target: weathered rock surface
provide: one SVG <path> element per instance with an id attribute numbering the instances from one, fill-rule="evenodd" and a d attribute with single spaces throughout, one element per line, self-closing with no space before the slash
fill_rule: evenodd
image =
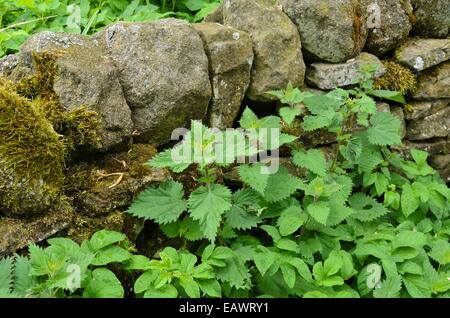
<path id="1" fill-rule="evenodd" d="M 223 21 L 224 25 L 230 26 L 248 33 L 252 39 L 255 56 L 252 72 L 252 79 L 247 94 L 250 99 L 257 101 L 268 101 L 276 99 L 273 96 L 266 94 L 267 91 L 285 89 L 290 80 L 294 86 L 302 86 L 304 79 L 305 67 L 302 54 L 300 37 L 296 27 L 284 13 L 278 7 L 274 6 L 272 0 L 225 0 L 223 7 Z"/>
<path id="2" fill-rule="evenodd" d="M 54 82 L 54 89 L 59 98 L 60 103 L 63 109 L 70 111 L 81 106 L 85 106 L 90 110 L 97 112 L 101 119 L 101 127 L 99 131 L 100 143 L 94 150 L 107 151 L 129 139 L 133 130 L 133 125 L 131 119 L 131 112 L 124 97 L 118 78 L 119 74 L 112 61 L 104 56 L 104 52 L 87 37 L 71 34 L 47 32 L 43 32 L 30 37 L 21 48 L 16 66 L 13 70 L 9 72 L 9 76 L 13 81 L 34 73 L 33 52 L 40 53 L 47 51 L 58 51 L 60 56 L 56 58 L 57 75 Z"/>
<path id="3" fill-rule="evenodd" d="M 48 187 L 45 181 L 41 179 L 34 183 L 32 183 L 25 178 L 20 177 L 2 161 L 0 156 L 0 212 L 9 216 L 16 216 L 21 217 L 25 216 L 42 214 L 48 211 L 59 199 L 59 193 L 54 193 L 51 188 Z"/>
<path id="4" fill-rule="evenodd" d="M 306 75 L 307 82 L 320 88 L 321 89 L 332 89 L 337 87 L 341 87 L 353 84 L 358 77 L 360 67 L 366 64 L 375 64 L 379 66 L 378 71 L 373 75 L 377 77 L 381 76 L 385 73 L 385 69 L 383 65 L 375 55 L 363 52 L 355 58 L 350 60 L 345 63 L 336 64 L 328 63 L 318 63 L 320 62 L 313 63 L 308 67 Z"/>
<path id="5" fill-rule="evenodd" d="M 416 20 L 412 32 L 418 35 L 430 37 L 445 38 L 449 34 L 450 22 L 450 5 L 448 0 L 411 0 L 414 10 L 414 15 Z"/>
<path id="6" fill-rule="evenodd" d="M 124 209 L 131 204 L 137 193 L 143 190 L 152 183 L 167 181 L 168 177 L 168 172 L 163 169 L 150 168 L 150 167 L 143 165 L 154 156 L 158 152 L 153 146 L 145 144 L 134 144 L 130 150 L 124 152 L 109 154 L 96 161 L 91 163 L 81 162 L 71 167 L 67 174 L 65 182 L 66 193 L 72 197 L 74 206 L 78 212 L 91 217 L 97 217 L 102 215 L 106 215 L 116 210 Z"/>
<path id="7" fill-rule="evenodd" d="M 95 40 L 107 51 L 109 56 L 114 60 L 120 72 L 119 79 L 125 95 L 126 100 L 132 111 L 135 132 L 140 135 L 138 139 L 142 141 L 149 141 L 159 146 L 169 141 L 172 131 L 176 128 L 188 126 L 191 119 L 204 119 L 211 96 L 211 88 L 208 71 L 208 60 L 203 48 L 202 40 L 195 30 L 187 23 L 179 20 L 171 19 L 165 19 L 154 22 L 146 23 L 117 23 L 106 28 L 95 36 Z"/>
<path id="8" fill-rule="evenodd" d="M 419 72 L 431 67 L 437 65 L 450 59 L 450 39 L 423 39 L 413 38 L 404 43 L 401 47 L 396 50 L 396 57 L 398 61 L 414 70 Z"/>
<path id="9" fill-rule="evenodd" d="M 432 68 L 421 73 L 418 79 L 418 84 L 417 89 L 412 96 L 417 99 L 435 99 L 450 98 L 450 61 L 439 64 L 439 65 Z"/>
<path id="10" fill-rule="evenodd" d="M 19 55 L 17 54 L 11 54 L 1 58 L 0 59 L 0 76 L 7 77 L 9 77 L 11 73 L 17 66 L 19 62 Z"/>
<path id="11" fill-rule="evenodd" d="M 281 0 L 280 3 L 284 11 L 298 27 L 306 57 L 313 59 L 317 59 L 335 63 L 341 63 L 359 54 L 365 45 L 368 33 L 367 24 L 367 9 L 361 2 L 353 0 Z"/>
<path id="12" fill-rule="evenodd" d="M 450 107 L 447 107 L 433 114 L 422 119 L 417 120 L 409 121 L 407 125 L 407 134 L 406 136 L 408 140 L 424 140 L 436 137 L 445 137 L 449 135 L 450 131 Z"/>
<path id="13" fill-rule="evenodd" d="M 438 154 L 436 155 L 430 156 L 428 160 L 430 165 L 434 168 L 437 169 L 444 169 L 450 166 L 450 154 Z"/>
<path id="14" fill-rule="evenodd" d="M 412 28 L 411 22 L 400 1 L 384 0 L 378 0 L 374 1 L 368 1 L 371 6 L 378 5 L 377 10 L 380 9 L 380 26 L 374 25 L 369 30 L 367 41 L 365 47 L 365 51 L 369 52 L 378 56 L 381 56 L 393 49 L 406 40 L 407 37 Z M 371 21 L 372 23 L 377 21 Z M 370 27 L 373 25 L 367 25 Z"/>
<path id="15" fill-rule="evenodd" d="M 57 211 L 48 215 L 30 220 L 19 220 L 7 218 L 0 218 L 0 259 L 3 257 L 13 253 L 22 248 L 26 247 L 30 241 L 38 243 L 63 230 L 68 227 L 72 219 L 72 215 L 69 213 L 61 213 L 61 211 Z"/>
<path id="16" fill-rule="evenodd" d="M 391 146 L 391 149 L 398 151 L 403 157 L 407 159 L 411 159 L 411 155 L 410 153 L 413 148 L 420 150 L 425 151 L 429 153 L 429 155 L 444 154 L 450 153 L 450 140 L 447 136 L 447 138 L 438 138 L 431 140 L 417 141 L 413 141 L 403 140 L 402 144 L 397 146 Z"/>
<path id="17" fill-rule="evenodd" d="M 200 23 L 193 26 L 201 36 L 209 62 L 210 77 L 213 90 L 213 96 L 209 108 L 209 126 L 221 129 L 232 127 L 235 120 L 240 110 L 242 101 L 250 83 L 251 70 L 254 58 L 252 41 L 249 35 L 242 31 L 215 23 Z"/>
<path id="18" fill-rule="evenodd" d="M 422 101 L 414 101 L 409 103 L 411 107 L 404 112 L 406 120 L 414 120 L 427 117 L 445 108 L 450 106 L 450 99 L 436 99 L 438 100 Z"/>

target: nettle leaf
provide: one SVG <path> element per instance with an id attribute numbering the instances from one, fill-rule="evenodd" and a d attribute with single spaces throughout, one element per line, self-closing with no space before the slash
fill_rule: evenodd
<path id="1" fill-rule="evenodd" d="M 387 90 L 372 90 L 368 93 L 373 96 L 386 99 L 394 101 L 400 103 L 405 104 L 406 102 L 404 96 L 399 92 Z"/>
<path id="2" fill-rule="evenodd" d="M 281 117 L 286 123 L 286 124 L 290 126 L 293 122 L 296 117 L 301 114 L 301 110 L 299 108 L 293 107 L 282 107 L 279 112 Z"/>
<path id="3" fill-rule="evenodd" d="M 280 122 L 280 118 L 275 116 L 270 116 L 259 119 L 256 115 L 251 109 L 247 107 L 244 111 L 242 116 L 239 122 L 241 127 L 245 129 L 249 129 L 272 128 L 280 128 L 281 126 Z"/>
<path id="4" fill-rule="evenodd" d="M 330 211 L 329 215 L 327 219 L 326 226 L 331 227 L 333 227 L 339 224 L 345 220 L 352 215 L 356 213 L 356 211 L 346 206 L 332 198 L 330 201 L 329 208 L 330 206 Z"/>
<path id="5" fill-rule="evenodd" d="M 244 230 L 252 228 L 257 226 L 261 222 L 261 218 L 256 214 L 260 206 L 256 203 L 260 200 L 260 196 L 256 192 L 251 189 L 245 188 L 247 189 L 241 189 L 237 191 L 233 194 L 233 205 L 230 210 L 227 211 L 225 215 L 227 222 L 233 229 Z"/>
<path id="6" fill-rule="evenodd" d="M 362 140 L 358 136 L 350 139 L 347 143 L 347 144 L 340 147 L 340 152 L 345 159 L 351 162 L 355 161 L 361 156 L 363 148 Z"/>
<path id="7" fill-rule="evenodd" d="M 264 167 L 261 163 L 257 163 L 252 165 L 241 165 L 239 168 L 239 173 L 241 180 L 257 191 L 262 195 L 264 195 L 265 190 L 267 186 L 270 175 L 262 173 Z"/>
<path id="8" fill-rule="evenodd" d="M 126 239 L 126 235 L 118 232 L 106 230 L 102 230 L 97 232 L 91 237 L 91 238 L 89 242 L 93 250 L 96 251 L 101 249 L 107 246 L 111 245 L 115 243 L 120 242 Z"/>
<path id="9" fill-rule="evenodd" d="M 307 211 L 315 220 L 323 225 L 326 225 L 330 212 L 330 208 L 328 202 L 316 202 L 311 204 L 307 207 Z"/>
<path id="10" fill-rule="evenodd" d="M 287 236 L 295 232 L 306 222 L 307 218 L 307 214 L 303 213 L 300 206 L 291 206 L 284 210 L 278 219 L 277 224 L 279 228 L 280 234 L 283 236 Z"/>
<path id="11" fill-rule="evenodd" d="M 369 142 L 375 145 L 387 145 L 400 144 L 401 142 L 400 130 L 401 124 L 399 119 L 390 113 L 386 112 L 380 112 L 375 114 L 371 117 L 370 122 L 371 126 L 367 129 L 367 134 Z"/>
<path id="12" fill-rule="evenodd" d="M 13 273 L 14 265 L 13 267 L 14 259 L 15 258 L 10 257 L 7 257 L 0 259 L 0 294 L 9 294 L 12 292 L 13 284 Z"/>
<path id="13" fill-rule="evenodd" d="M 182 213 L 186 210 L 187 206 L 186 200 L 182 197 L 184 196 L 183 186 L 180 182 L 170 181 L 160 185 L 158 188 L 150 188 L 141 193 L 134 202 L 128 209 L 127 212 L 137 217 L 141 217 L 147 220 L 153 220 L 161 224 L 167 224 L 178 220 Z"/>
<path id="14" fill-rule="evenodd" d="M 270 175 L 267 187 L 264 194 L 264 199 L 269 202 L 277 202 L 286 199 L 294 193 L 300 188 L 303 183 L 300 179 L 289 174 L 287 169 L 284 167 L 280 167 L 277 173 Z"/>
<path id="15" fill-rule="evenodd" d="M 430 244 L 431 250 L 428 254 L 432 259 L 436 261 L 441 265 L 446 265 L 450 263 L 450 244 L 449 242 L 445 240 L 439 239 Z"/>
<path id="16" fill-rule="evenodd" d="M 258 270 L 262 276 L 264 276 L 268 269 L 274 264 L 275 260 L 275 256 L 270 250 L 263 246 L 258 246 L 258 251 L 254 253 L 253 258 L 253 259 Z"/>
<path id="17" fill-rule="evenodd" d="M 116 262 L 120 263 L 126 261 L 132 257 L 131 253 L 120 247 L 116 246 L 112 245 L 114 246 L 108 246 L 98 251 L 91 263 L 93 264 L 91 265 L 101 266 Z"/>
<path id="18" fill-rule="evenodd" d="M 232 287 L 239 289 L 248 289 L 250 286 L 250 281 L 251 277 L 250 272 L 245 263 L 241 258 L 237 257 L 229 258 L 224 260 L 226 264 L 224 267 L 216 268 L 216 278 L 222 282 L 228 283 Z"/>
<path id="19" fill-rule="evenodd" d="M 202 239 L 204 235 L 201 229 L 200 223 L 196 220 L 194 220 L 190 217 L 186 217 L 182 220 L 176 221 L 176 222 L 159 226 L 164 233 L 164 234 L 171 238 L 182 237 L 190 241 L 196 241 Z"/>
<path id="20" fill-rule="evenodd" d="M 216 184 L 210 184 L 209 188 L 205 186 L 200 187 L 191 193 L 188 201 L 189 211 L 192 218 L 199 221 L 206 238 L 208 238 L 211 242 L 215 240 L 218 228 L 221 222 L 223 213 L 231 208 L 231 193 L 229 189 L 222 185 Z"/>
<path id="21" fill-rule="evenodd" d="M 382 267 L 377 264 L 373 263 L 364 267 L 359 273 L 357 280 L 357 284 L 359 292 L 363 296 L 367 295 L 380 283 L 381 279 L 382 271 Z"/>
<path id="22" fill-rule="evenodd" d="M 178 292 L 176 288 L 174 286 L 170 285 L 166 285 L 162 287 L 157 289 L 157 288 L 151 286 L 147 288 L 143 296 L 145 298 L 150 298 L 154 299 L 159 298 L 175 298 L 178 296 Z"/>
<path id="23" fill-rule="evenodd" d="M 151 167 L 158 168 L 168 168 L 174 172 L 176 173 L 180 173 L 187 169 L 192 163 L 191 161 L 187 162 L 177 162 L 173 160 L 173 156 L 174 152 L 176 152 L 178 148 L 176 147 L 172 149 L 168 149 L 154 156 L 148 163 Z"/>
<path id="24" fill-rule="evenodd" d="M 83 298 L 124 298 L 124 291 L 122 285 L 113 272 L 108 269 L 104 268 L 96 268 L 92 273 L 92 277 L 88 285 L 83 293 Z"/>
<path id="25" fill-rule="evenodd" d="M 361 98 L 357 99 L 354 106 L 356 112 L 362 112 L 370 114 L 375 114 L 377 111 L 377 109 L 375 101 L 370 97 L 366 95 L 362 95 Z"/>
<path id="26" fill-rule="evenodd" d="M 400 276 L 396 275 L 394 276 L 386 278 L 383 282 L 382 281 L 380 287 L 375 289 L 373 293 L 374 297 L 377 298 L 397 298 L 400 296 L 400 292 L 402 287 L 402 280 Z"/>
<path id="27" fill-rule="evenodd" d="M 327 167 L 326 160 L 323 152 L 317 149 L 312 149 L 307 151 L 296 151 L 293 156 L 293 161 L 297 166 L 305 168 L 320 176 L 326 176 Z"/>
<path id="28" fill-rule="evenodd" d="M 411 186 L 410 184 L 406 183 L 403 186 L 403 190 L 401 196 L 401 206 L 403 214 L 407 217 L 417 210 L 418 209 L 420 205 L 420 201 L 418 197 L 416 195 L 414 190 Z"/>
<path id="29" fill-rule="evenodd" d="M 315 116 L 309 115 L 304 117 L 302 125 L 303 129 L 308 132 L 320 129 L 327 127 L 331 125 L 335 116 L 334 110 L 333 112 L 328 112 L 324 113 L 319 116 Z"/>
<path id="30" fill-rule="evenodd" d="M 389 211 L 388 209 L 374 199 L 367 196 L 359 192 L 352 195 L 349 199 L 349 203 L 352 209 L 356 211 L 356 213 L 352 214 L 352 218 L 354 218 L 360 221 L 366 222 L 370 222 L 375 220 L 387 214 Z"/>

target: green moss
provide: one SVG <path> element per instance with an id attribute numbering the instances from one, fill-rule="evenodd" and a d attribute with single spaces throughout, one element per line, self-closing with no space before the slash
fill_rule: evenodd
<path id="1" fill-rule="evenodd" d="M 391 61 L 384 61 L 382 62 L 386 69 L 386 73 L 382 77 L 378 78 L 374 81 L 374 87 L 377 89 L 383 89 L 397 91 L 403 94 L 408 94 L 413 92 L 416 88 L 417 84 L 417 80 L 416 76 L 408 69 L 395 62 Z"/>
<path id="2" fill-rule="evenodd" d="M 48 120 L 41 116 L 34 103 L 28 99 L 22 97 L 14 91 L 12 83 L 2 80 L 0 84 L 0 139 L 2 142 L 0 145 L 0 156 L 7 167 L 13 169 L 18 176 L 24 178 L 37 180 L 41 178 L 46 181 L 50 179 L 61 179 L 64 165 L 64 159 L 67 151 L 62 136 L 58 134 Z"/>
<path id="3" fill-rule="evenodd" d="M 56 64 L 56 59 L 64 52 L 60 51 L 52 51 L 33 55 L 35 67 L 35 73 L 31 76 L 24 78 L 17 83 L 15 89 L 20 95 L 33 100 L 36 109 L 40 112 L 41 116 L 47 119 L 58 133 L 64 136 L 65 143 L 70 150 L 80 146 L 96 145 L 100 142 L 97 132 L 100 127 L 100 117 L 96 112 L 90 111 L 83 105 L 69 112 L 65 111 L 61 106 L 57 95 L 53 88 L 54 81 L 58 72 Z"/>
<path id="4" fill-rule="evenodd" d="M 3 192 L 1 205 L 5 207 L 7 213 L 20 214 L 37 212 L 37 207 L 52 206 L 60 195 L 67 161 L 72 151 L 81 146 L 92 145 L 99 142 L 97 132 L 100 126 L 100 120 L 97 113 L 88 110 L 83 105 L 67 113 L 61 106 L 58 97 L 53 88 L 53 82 L 57 75 L 56 59 L 62 52 L 49 52 L 38 55 L 34 54 L 35 72 L 32 76 L 25 77 L 16 83 L 0 78 L 0 146 L 0 169 L 3 175 L 0 179 L 0 188 Z"/>

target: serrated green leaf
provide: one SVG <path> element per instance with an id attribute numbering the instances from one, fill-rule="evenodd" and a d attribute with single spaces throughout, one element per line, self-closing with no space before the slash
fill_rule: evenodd
<path id="1" fill-rule="evenodd" d="M 349 199 L 349 203 L 352 209 L 356 211 L 356 213 L 352 214 L 352 218 L 365 222 L 373 221 L 385 215 L 389 212 L 388 209 L 374 199 L 367 196 L 359 192 L 352 195 Z"/>
<path id="2" fill-rule="evenodd" d="M 306 222 L 307 216 L 304 212 L 303 214 L 300 206 L 291 206 L 287 208 L 287 209 L 283 211 L 278 219 L 277 224 L 279 228 L 280 234 L 283 236 L 287 236 L 295 232 Z"/>
<path id="3" fill-rule="evenodd" d="M 412 187 L 407 183 L 406 182 L 403 186 L 403 190 L 401 196 L 401 206 L 403 214 L 407 217 L 417 210 L 419 208 L 420 204 L 419 198 L 416 195 Z"/>
<path id="4" fill-rule="evenodd" d="M 171 223 L 179 219 L 180 215 L 186 210 L 187 205 L 184 197 L 183 186 L 180 182 L 170 181 L 159 185 L 159 188 L 150 188 L 141 193 L 128 209 L 127 212 L 137 217 L 141 217 L 147 220 L 151 219 L 161 224 L 166 224 Z"/>
<path id="5" fill-rule="evenodd" d="M 373 293 L 374 297 L 377 298 L 398 298 L 400 295 L 400 291 L 402 287 L 402 281 L 400 276 L 396 274 L 396 276 L 386 278 L 381 284 L 380 287 L 375 289 Z"/>
<path id="6" fill-rule="evenodd" d="M 204 186 L 198 188 L 194 191 L 191 194 L 188 201 L 189 211 L 192 218 L 199 221 L 206 238 L 213 242 L 216 237 L 217 231 L 222 219 L 222 214 L 226 211 L 231 208 L 231 193 L 229 189 L 222 185 L 216 184 L 210 184 L 209 188 Z"/>
<path id="7" fill-rule="evenodd" d="M 326 160 L 323 152 L 317 149 L 312 149 L 307 151 L 300 151 L 294 152 L 293 161 L 297 166 L 305 168 L 311 171 L 320 176 L 326 176 L 327 167 Z"/>
<path id="8" fill-rule="evenodd" d="M 326 225 L 330 212 L 330 208 L 327 202 L 317 202 L 311 204 L 307 207 L 307 211 L 315 220 L 323 225 Z"/>
<path id="9" fill-rule="evenodd" d="M 388 145 L 399 144 L 401 143 L 400 130 L 400 120 L 394 116 L 390 113 L 386 112 L 380 112 L 375 114 L 371 117 L 370 122 L 371 126 L 367 130 L 369 142 L 375 145 Z"/>

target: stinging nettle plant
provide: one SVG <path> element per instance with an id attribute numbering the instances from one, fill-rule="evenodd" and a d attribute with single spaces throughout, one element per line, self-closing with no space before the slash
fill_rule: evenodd
<path id="1" fill-rule="evenodd" d="M 378 112 L 374 98 L 386 99 L 401 104 L 405 102 L 403 96 L 397 92 L 375 89 L 370 74 L 376 70 L 372 64 L 361 68 L 361 76 L 351 89 L 335 89 L 322 95 L 303 92 L 289 84 L 286 90 L 268 92 L 281 100 L 280 116 L 257 117 L 248 107 L 240 120 L 241 128 L 267 128 L 306 133 L 320 130 L 335 134 L 337 143 L 330 156 L 318 149 L 309 149 L 296 137 L 284 133 L 274 145 L 288 147 L 291 153 L 290 162 L 304 171 L 303 175 L 292 175 L 287 168 L 282 166 L 273 174 L 262 173 L 265 162 L 240 163 L 236 166 L 243 188 L 231 190 L 220 181 L 221 169 L 230 167 L 213 161 L 176 163 L 171 158 L 169 150 L 159 154 L 148 163 L 154 167 L 166 167 L 179 174 L 190 166 L 196 166 L 200 173 L 199 187 L 185 190 L 180 182 L 171 181 L 143 192 L 129 209 L 129 213 L 159 223 L 166 235 L 192 241 L 205 239 L 231 251 L 225 267 L 212 269 L 221 287 L 221 296 L 326 297 L 416 297 L 447 296 L 450 285 L 448 281 L 450 256 L 449 231 L 450 191 L 443 181 L 427 163 L 427 153 L 413 149 L 411 153 L 413 161 L 404 160 L 388 146 L 401 144 L 399 120 L 389 112 Z M 233 283 L 222 278 L 224 268 L 238 278 Z M 203 149 L 214 143 L 214 139 L 204 138 L 197 146 Z M 152 293 L 161 288 L 161 283 L 148 282 L 147 286 Z M 201 253 L 212 247 L 203 243 L 197 252 Z M 252 154 L 252 150 L 247 147 L 243 154 Z M 179 254 L 187 253 L 184 247 Z M 176 291 L 170 287 L 173 297 Z M 172 249 L 172 258 L 176 258 Z"/>
<path id="2" fill-rule="evenodd" d="M 405 160 L 389 148 L 401 142 L 399 120 L 388 112 L 378 112 L 373 97 L 404 103 L 403 97 L 395 92 L 374 89 L 370 75 L 375 69 L 369 65 L 364 68 L 353 89 L 338 89 L 319 95 L 303 92 L 289 84 L 286 90 L 270 92 L 281 100 L 280 116 L 257 117 L 248 107 L 243 113 L 240 123 L 242 129 L 225 132 L 210 129 L 195 120 L 179 145 L 155 155 L 148 163 L 151 167 L 171 169 L 175 174 L 196 170 L 196 179 L 188 184 L 173 180 L 149 188 L 140 194 L 129 208 L 127 213 L 158 223 L 162 231 L 170 238 L 181 238 L 185 243 L 182 248 L 165 247 L 152 260 L 142 255 L 134 255 L 126 247 L 124 234 L 106 231 L 98 233 L 80 246 L 67 239 L 51 239 L 46 250 L 30 244 L 30 258 L 17 256 L 0 260 L 0 292 L 1 296 L 124 297 L 124 289 L 109 267 L 114 265 L 132 276 L 134 294 L 138 297 L 331 297 L 450 297 L 450 275 L 450 189 L 427 162 L 427 152 L 411 149 L 412 160 Z M 327 154 L 319 149 L 310 149 L 296 136 L 279 132 L 273 140 L 265 129 L 305 134 L 320 131 L 335 135 L 336 143 Z M 289 155 L 278 169 L 268 170 L 270 163 L 266 160 L 240 160 L 265 157 L 257 155 L 280 148 Z M 219 161 L 222 143 L 227 137 L 245 140 L 231 152 L 230 161 Z M 77 263 L 82 273 L 79 287 L 67 286 L 67 266 Z M 237 171 L 241 186 L 228 187 L 223 180 L 223 172 L 231 169 Z M 184 161 L 175 160 L 183 149 Z"/>

